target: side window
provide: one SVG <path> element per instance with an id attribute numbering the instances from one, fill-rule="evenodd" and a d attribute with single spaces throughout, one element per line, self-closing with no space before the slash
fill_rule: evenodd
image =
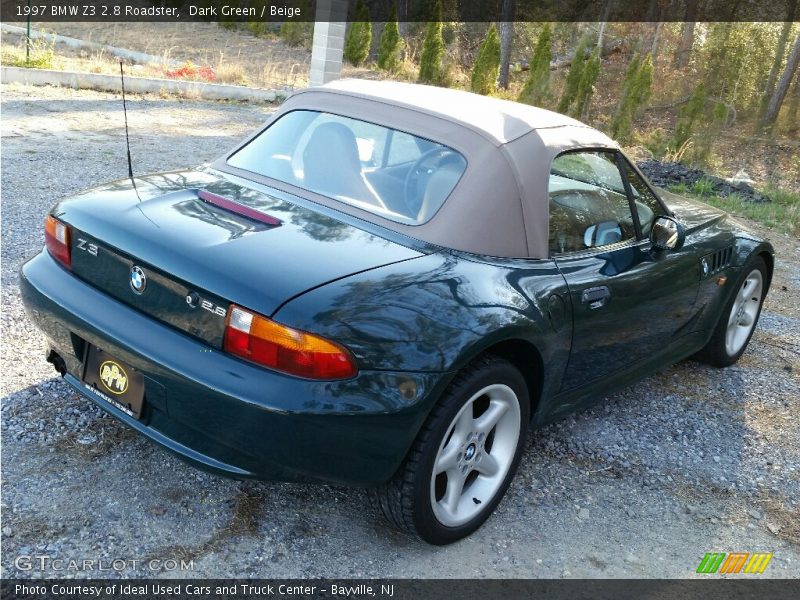
<path id="1" fill-rule="evenodd" d="M 640 223 L 643 237 L 647 238 L 650 234 L 655 218 L 663 215 L 664 210 L 657 199 L 643 180 L 626 159 L 622 158 L 626 175 L 632 191 L 637 213 Z"/>
<path id="2" fill-rule="evenodd" d="M 402 132 L 396 131 L 392 134 L 386 162 L 386 166 L 393 166 L 416 161 L 421 156 L 421 150 L 414 137 L 409 134 Z"/>
<path id="3" fill-rule="evenodd" d="M 549 180 L 549 244 L 551 255 L 585 250 L 636 238 L 635 228 L 623 180 L 613 152 L 595 151 L 562 153 L 552 163 Z"/>

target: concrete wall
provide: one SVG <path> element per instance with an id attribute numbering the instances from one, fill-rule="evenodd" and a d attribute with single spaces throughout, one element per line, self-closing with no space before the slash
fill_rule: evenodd
<path id="1" fill-rule="evenodd" d="M 191 81 L 146 78 L 125 76 L 126 93 L 167 93 L 212 100 L 237 100 L 263 102 L 282 101 L 289 93 L 278 90 L 269 90 L 240 86 L 213 84 Z M 27 85 L 50 85 L 117 92 L 121 92 L 120 76 L 114 75 L 10 67 L 2 66 L 0 80 L 4 83 L 19 83 Z"/>

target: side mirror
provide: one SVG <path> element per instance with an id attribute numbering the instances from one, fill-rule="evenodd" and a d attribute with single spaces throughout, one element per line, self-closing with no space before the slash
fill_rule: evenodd
<path id="1" fill-rule="evenodd" d="M 683 225 L 674 218 L 666 216 L 658 216 L 652 227 L 650 235 L 650 240 L 653 248 L 659 250 L 667 250 L 674 251 L 679 249 L 683 246 L 685 239 L 685 229 Z"/>

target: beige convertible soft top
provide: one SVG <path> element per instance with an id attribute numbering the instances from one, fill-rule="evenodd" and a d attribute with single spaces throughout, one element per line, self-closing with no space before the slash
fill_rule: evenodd
<path id="1" fill-rule="evenodd" d="M 266 125 L 295 109 L 322 111 L 376 123 L 438 142 L 459 151 L 467 160 L 467 169 L 448 199 L 430 220 L 420 225 L 408 225 L 388 220 L 377 214 L 310 192 L 302 194 L 314 201 L 418 239 L 444 247 L 488 256 L 545 258 L 548 254 L 548 184 L 550 165 L 555 156 L 566 150 L 578 148 L 618 148 L 617 144 L 600 132 L 566 116 L 526 105 L 451 89 L 396 82 L 355 80 L 342 80 L 321 86 L 300 90 L 287 99 Z M 214 167 L 279 187 L 286 185 L 232 167 L 226 161 L 239 147 L 214 163 Z"/>

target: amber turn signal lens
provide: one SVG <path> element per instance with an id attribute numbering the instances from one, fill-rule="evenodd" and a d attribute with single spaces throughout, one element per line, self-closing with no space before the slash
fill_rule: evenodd
<path id="1" fill-rule="evenodd" d="M 290 374 L 311 379 L 342 379 L 355 376 L 358 371 L 354 358 L 350 352 L 336 343 L 315 335 L 288 327 L 235 305 L 231 305 L 225 332 L 224 347 L 225 351 L 253 362 Z"/>
<path id="2" fill-rule="evenodd" d="M 67 268 L 71 268 L 70 231 L 67 225 L 53 217 L 52 215 L 48 215 L 45 220 L 45 236 L 46 246 L 50 254 Z"/>

